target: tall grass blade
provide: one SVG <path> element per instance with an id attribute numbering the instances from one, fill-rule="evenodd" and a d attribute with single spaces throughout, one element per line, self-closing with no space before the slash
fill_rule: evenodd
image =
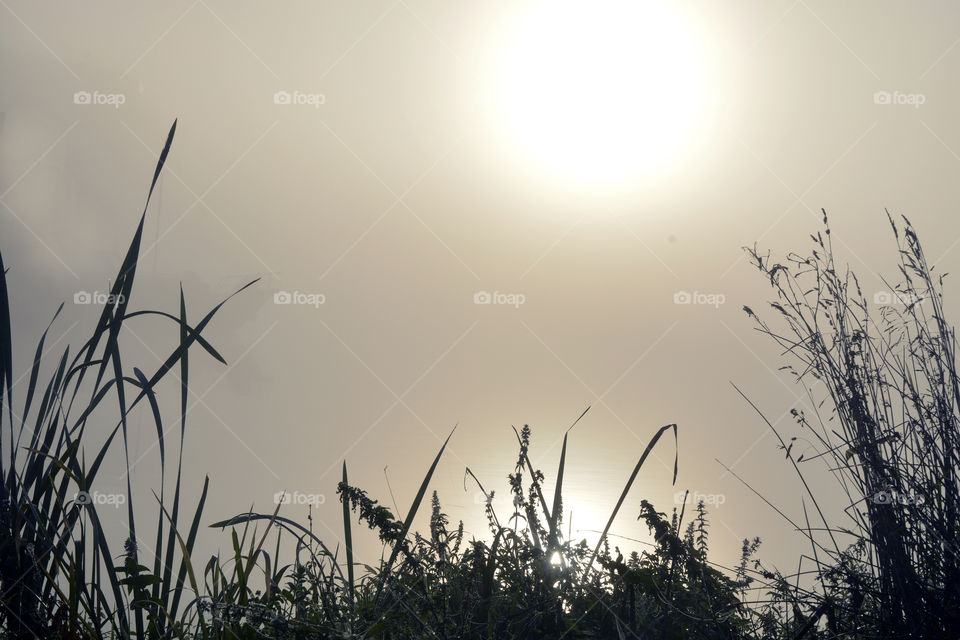
<path id="1" fill-rule="evenodd" d="M 171 615 L 176 616 L 178 611 L 182 593 L 181 585 L 184 581 L 185 575 L 189 572 L 192 586 L 199 597 L 193 572 L 191 559 L 200 524 L 201 516 L 207 496 L 209 484 L 209 477 L 205 476 L 202 492 L 196 508 L 185 546 L 176 527 L 172 527 L 181 545 L 182 558 L 177 577 L 176 587 L 170 607 Z"/>
<path id="2" fill-rule="evenodd" d="M 568 434 L 585 415 L 590 410 L 589 405 L 583 412 L 565 432 L 563 440 L 561 454 L 557 474 L 552 508 L 548 517 L 549 531 L 548 552 L 553 550 L 558 543 L 558 526 L 562 519 L 562 488 L 564 473 Z"/>
<path id="3" fill-rule="evenodd" d="M 173 539 L 178 528 L 182 472 L 182 465 L 185 436 L 185 422 L 187 413 L 189 362 L 189 349 L 183 348 L 189 341 L 187 329 L 188 323 L 184 293 L 181 285 L 180 290 L 180 315 L 179 330 L 180 346 L 183 355 L 180 359 L 180 388 L 181 392 L 180 435 L 176 481 L 172 507 L 171 526 L 168 536 L 167 547 L 167 553 L 164 567 L 161 597 L 163 602 L 168 602 L 170 593 L 174 556 Z"/>
<path id="4" fill-rule="evenodd" d="M 342 501 L 344 528 L 346 559 L 348 583 L 348 595 L 349 605 L 352 611 L 354 604 L 354 592 L 355 588 L 354 577 L 353 550 L 352 527 L 350 512 L 350 496 L 346 492 Z M 342 481 L 345 486 L 349 486 L 346 463 L 344 460 L 342 472 Z"/>
<path id="5" fill-rule="evenodd" d="M 446 447 L 456 428 L 455 426 L 449 435 L 448 435 L 426 474 L 404 521 L 401 531 L 388 559 L 383 568 L 385 574 L 389 573 L 396 559 L 404 545 L 411 526 L 432 478 L 434 472 Z M 382 589 L 384 583 L 382 581 L 378 587 L 378 596 L 374 599 L 379 602 L 379 595 Z"/>
<path id="6" fill-rule="evenodd" d="M 50 322 L 44 331 L 39 341 L 36 349 L 27 389 L 27 393 L 22 412 L 21 425 L 29 414 L 37 383 L 40 366 L 43 353 L 43 348 L 50 329 L 64 307 L 64 303 L 61 303 L 54 314 Z M 45 415 L 45 411 L 41 408 L 38 415 L 41 416 Z M 38 436 L 39 430 L 34 430 L 34 437 Z M 34 441 L 31 446 L 35 445 Z"/>
<path id="7" fill-rule="evenodd" d="M 6 278 L 7 270 L 3 261 L 2 252 L 0 252 L 0 344 L 2 348 L 0 352 L 0 420 L 2 417 L 5 403 L 9 422 L 11 451 L 10 456 L 10 471 L 14 469 L 14 443 L 12 397 L 12 379 L 13 375 L 12 354 L 13 348 L 11 328 L 8 289 Z M 2 457 L 2 428 L 0 428 L 0 457 Z M 6 498 L 6 484 L 4 483 L 4 493 L 0 498 Z"/>
<path id="8" fill-rule="evenodd" d="M 672 429 L 675 436 L 675 461 L 672 481 L 675 485 L 678 469 L 678 447 L 677 428 L 676 424 L 662 426 L 649 442 L 629 478 L 602 532 L 589 561 L 585 566 L 584 575 L 584 582 L 592 569 L 600 548 L 610 529 L 635 479 L 649 454 L 660 438 L 667 430 Z"/>

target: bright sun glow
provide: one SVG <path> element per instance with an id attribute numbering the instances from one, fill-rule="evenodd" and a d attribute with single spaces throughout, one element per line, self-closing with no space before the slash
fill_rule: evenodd
<path id="1" fill-rule="evenodd" d="M 499 127 L 530 161 L 564 180 L 584 184 L 621 184 L 656 174 L 683 156 L 697 133 L 701 112 L 703 77 L 697 43 L 679 15 L 665 3 L 639 0 L 548 1 L 536 3 L 513 22 L 503 42 L 495 72 L 494 104 L 498 105 Z"/>

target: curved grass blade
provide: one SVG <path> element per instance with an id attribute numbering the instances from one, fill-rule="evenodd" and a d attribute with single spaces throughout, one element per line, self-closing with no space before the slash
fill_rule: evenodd
<path id="1" fill-rule="evenodd" d="M 165 482 L 165 448 L 164 444 L 162 420 L 155 392 L 149 385 L 147 378 L 139 368 L 134 367 L 134 372 L 143 390 L 147 392 L 147 396 L 153 417 L 158 436 L 158 444 L 160 459 L 160 495 L 159 499 L 162 511 Z M 161 563 L 163 536 L 163 519 L 164 515 L 161 511 L 158 515 L 156 538 L 154 549 L 154 562 L 153 575 L 158 576 L 161 572 Z M 160 583 L 155 583 L 152 588 L 152 598 L 157 599 L 160 595 Z"/>
<path id="2" fill-rule="evenodd" d="M 287 530 L 292 532 L 294 528 L 317 543 L 327 556 L 331 558 L 335 557 L 323 541 L 309 530 L 293 520 L 277 515 L 267 515 L 251 512 L 247 512 L 235 516 L 227 520 L 221 521 L 208 525 L 211 528 L 222 528 L 236 526 L 258 520 L 274 520 L 284 526 Z M 342 580 L 346 579 L 337 563 L 333 564 Z"/>
<path id="3" fill-rule="evenodd" d="M 469 474 L 474 480 L 484 495 L 493 518 L 495 524 L 498 529 L 503 528 L 496 514 L 491 498 L 491 494 L 487 492 L 483 485 L 468 466 L 464 478 L 464 488 L 466 491 L 466 474 Z"/>
<path id="4" fill-rule="evenodd" d="M 675 459 L 672 483 L 675 484 L 678 470 L 678 448 L 677 427 L 676 423 L 661 427 L 648 444 L 630 476 L 606 525 L 603 530 L 589 561 L 585 566 L 583 580 L 585 581 L 592 569 L 600 548 L 610 529 L 634 481 L 647 457 L 662 435 L 669 429 L 673 429 L 675 437 Z"/>

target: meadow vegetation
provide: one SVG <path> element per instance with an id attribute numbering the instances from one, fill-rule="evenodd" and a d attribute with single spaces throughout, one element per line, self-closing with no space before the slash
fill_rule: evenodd
<path id="1" fill-rule="evenodd" d="M 462 524 L 451 523 L 430 481 L 448 443 L 440 448 L 407 512 L 402 517 L 350 482 L 345 461 L 337 491 L 342 507 L 343 544 L 331 547 L 302 524 L 279 513 L 245 513 L 214 523 L 204 513 L 208 484 L 205 478 L 197 504 L 181 501 L 190 357 L 198 350 L 225 362 L 202 334 L 227 299 L 191 324 L 182 293 L 176 313 L 130 310 L 146 209 L 90 339 L 47 367 L 45 330 L 24 380 L 14 376 L 12 334 L 7 265 L 0 264 L 0 638 L 498 638 L 954 638 L 960 628 L 958 430 L 960 400 L 955 331 L 943 315 L 942 276 L 935 276 L 909 221 L 889 219 L 898 251 L 898 278 L 881 306 L 867 301 L 853 272 L 836 265 L 827 218 L 810 251 L 776 260 L 754 248 L 746 250 L 775 297 L 761 312 L 743 308 L 758 329 L 783 349 L 783 367 L 809 395 L 811 413 L 794 410 L 795 428 L 811 445 L 798 455 L 794 437 L 767 420 L 780 443 L 785 473 L 794 473 L 804 492 L 801 521 L 788 518 L 796 505 L 771 506 L 808 544 L 792 574 L 761 563 L 761 540 L 743 540 L 739 565 L 725 568 L 709 560 L 709 516 L 703 503 L 663 511 L 643 499 L 638 513 L 628 513 L 626 498 L 654 447 L 674 444 L 674 482 L 678 466 L 677 424 L 660 427 L 641 454 L 595 546 L 564 534 L 563 495 L 567 434 L 552 482 L 530 462 L 531 428 L 516 429 L 517 458 L 509 482 L 512 505 L 506 511 L 469 468 L 465 472 L 486 496 L 487 536 L 467 538 Z M 111 545 L 92 493 L 107 453 L 120 448 L 128 464 L 132 410 L 149 410 L 156 432 L 160 472 L 152 505 L 134 505 L 128 479 L 125 544 Z M 147 373 L 123 362 L 119 338 L 124 324 L 145 315 L 175 324 L 179 335 L 161 366 Z M 158 384 L 172 374 L 180 389 L 179 437 L 172 444 L 157 396 Z M 806 478 L 831 473 L 849 506 L 839 516 L 821 504 Z M 354 560 L 353 541 L 360 527 L 371 530 L 383 544 L 384 555 L 373 567 Z M 635 517 L 638 536 L 649 531 L 654 542 L 622 549 L 611 541 L 610 526 Z M 231 554 L 201 559 L 194 552 L 199 535 L 228 537 Z M 148 203 L 173 141 L 175 122 L 157 164 L 147 197 Z M 119 419 L 104 432 L 99 409 L 114 401 Z M 424 532 L 413 531 L 418 514 L 430 523 Z"/>

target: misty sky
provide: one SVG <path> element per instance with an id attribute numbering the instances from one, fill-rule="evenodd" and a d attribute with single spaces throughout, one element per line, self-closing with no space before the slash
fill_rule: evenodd
<path id="1" fill-rule="evenodd" d="M 36 343 L 60 302 L 67 303 L 51 334 L 50 368 L 66 343 L 79 347 L 100 313 L 75 295 L 108 291 L 136 227 L 159 150 L 175 117 L 179 121 L 174 147 L 148 214 L 133 307 L 176 312 L 181 282 L 192 321 L 251 279 L 262 280 L 226 305 L 205 333 L 230 364 L 224 367 L 198 350 L 192 359 L 186 459 L 188 496 L 195 500 L 205 473 L 212 477 L 205 524 L 248 509 L 272 512 L 278 490 L 323 496 L 313 528 L 333 543 L 341 531 L 335 486 L 346 458 L 352 481 L 392 507 L 383 468 L 404 514 L 443 438 L 459 424 L 433 484 L 451 515 L 479 536 L 485 530 L 476 486 L 463 481 L 465 466 L 502 495 L 517 455 L 511 425 L 533 427 L 532 458 L 552 478 L 563 432 L 588 405 L 593 408 L 570 435 L 565 491 L 574 529 L 601 529 L 646 441 L 663 424 L 679 424 L 679 478 L 671 487 L 672 440 L 658 445 L 613 531 L 647 539 L 635 517 L 643 497 L 669 513 L 677 490 L 689 489 L 712 498 L 712 549 L 720 562 L 733 562 L 745 536 L 766 538 L 760 557 L 791 563 L 801 539 L 714 460 L 722 460 L 789 514 L 802 514 L 800 487 L 763 422 L 729 384 L 734 381 L 787 434 L 795 433 L 789 414 L 803 391 L 777 369 L 786 362 L 741 311 L 744 304 L 760 311 L 771 290 L 740 249 L 756 242 L 778 254 L 806 250 L 826 208 L 839 256 L 858 272 L 868 298 L 887 289 L 879 276 L 895 279 L 895 247 L 883 208 L 910 217 L 939 272 L 960 266 L 960 125 L 960 10 L 954 2 L 680 2 L 670 11 L 694 46 L 683 45 L 699 68 L 695 132 L 676 155 L 669 140 L 650 150 L 645 167 L 612 185 L 586 182 L 553 170 L 517 146 L 501 115 L 513 96 L 500 94 L 506 43 L 527 8 L 516 2 L 225 2 L 218 0 L 154 3 L 1 1 L 0 17 L 0 240 L 12 296 L 16 371 L 28 372 Z M 123 337 L 127 367 L 154 370 L 178 340 L 174 325 L 140 318 Z M 136 490 L 147 499 L 158 481 L 154 428 L 145 414 L 131 438 Z M 640 121 L 691 108 L 684 94 L 642 85 Z M 610 110 L 601 89 L 584 121 L 568 120 L 555 127 L 557 147 L 604 121 Z M 572 73 L 568 95 L 540 108 L 545 117 L 598 86 Z M 178 384 L 171 378 L 161 390 L 172 439 L 177 432 Z M 100 491 L 121 492 L 120 457 L 116 457 Z M 672 69 L 666 56 L 633 62 L 638 71 Z M 591 43 L 570 37 L 572 68 Z M 834 485 L 812 466 L 813 485 L 830 495 Z M 290 505 L 284 515 L 306 521 L 306 507 Z M 126 512 L 118 508 L 114 524 L 121 531 Z M 14 390 L 22 404 L 26 381 Z"/>

